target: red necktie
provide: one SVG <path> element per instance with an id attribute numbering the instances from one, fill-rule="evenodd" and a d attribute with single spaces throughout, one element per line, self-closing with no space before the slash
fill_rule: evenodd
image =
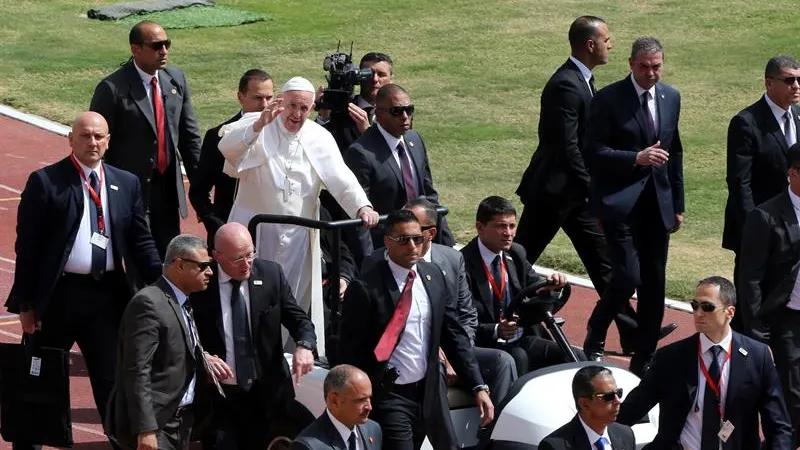
<path id="1" fill-rule="evenodd" d="M 151 77 L 151 93 L 153 104 L 153 109 L 155 117 L 157 136 L 157 144 L 158 148 L 157 155 L 157 170 L 162 174 L 167 170 L 168 162 L 166 147 L 165 124 L 163 103 L 158 86 L 158 81 L 156 76 Z"/>
<path id="2" fill-rule="evenodd" d="M 406 193 L 406 200 L 409 201 L 416 199 L 418 194 L 414 183 L 408 156 L 402 141 L 400 141 L 396 147 L 400 161 Z"/>
<path id="3" fill-rule="evenodd" d="M 412 302 L 412 287 L 416 275 L 413 270 L 409 272 L 403 291 L 400 296 L 391 319 L 386 328 L 374 351 L 374 353 L 378 362 L 388 361 L 399 339 L 400 335 L 404 328 L 409 314 Z"/>

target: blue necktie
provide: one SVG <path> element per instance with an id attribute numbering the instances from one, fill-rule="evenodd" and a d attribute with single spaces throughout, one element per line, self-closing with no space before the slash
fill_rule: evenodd
<path id="1" fill-rule="evenodd" d="M 106 268 L 106 250 L 96 245 L 91 244 L 92 253 L 91 260 L 91 274 L 95 280 L 99 280 L 102 278 Z M 99 212 L 97 206 L 90 196 L 89 200 L 90 216 L 90 221 L 92 234 L 99 233 L 98 220 L 98 213 L 102 216 L 102 211 Z M 101 191 L 97 175 L 95 171 L 91 171 L 89 178 L 91 187 L 99 197 L 101 195 Z"/>
<path id="2" fill-rule="evenodd" d="M 355 432 L 351 432 L 351 433 L 348 439 L 348 450 L 356 450 L 356 436 Z"/>
<path id="3" fill-rule="evenodd" d="M 720 400 L 706 381 L 703 404 L 701 436 L 701 450 L 719 450 L 719 440 L 718 434 L 721 426 L 720 405 Z M 710 349 L 712 356 L 712 360 L 708 370 L 709 377 L 719 386 L 720 375 L 720 367 L 718 358 L 723 349 L 718 345 L 713 345 Z"/>
<path id="4" fill-rule="evenodd" d="M 596 450 L 606 450 L 606 445 L 608 444 L 608 440 L 606 438 L 601 436 L 595 443 Z"/>
<path id="5" fill-rule="evenodd" d="M 249 323 L 246 304 L 240 292 L 241 281 L 232 279 L 230 281 L 232 289 L 231 294 L 231 309 L 235 364 L 237 384 L 243 391 L 249 391 L 256 376 L 253 347 L 249 329 Z"/>

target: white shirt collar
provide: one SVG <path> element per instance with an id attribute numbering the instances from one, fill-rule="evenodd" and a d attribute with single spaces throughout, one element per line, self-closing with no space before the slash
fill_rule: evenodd
<path id="1" fill-rule="evenodd" d="M 218 276 L 218 281 L 220 285 L 224 283 L 228 282 L 233 278 L 225 272 L 219 264 L 217 264 Z"/>
<path id="2" fill-rule="evenodd" d="M 407 269 L 395 263 L 387 254 L 387 262 L 394 278 L 399 286 L 404 285 L 408 277 L 409 272 L 413 270 L 416 274 L 416 264 L 411 269 Z"/>
<path id="3" fill-rule="evenodd" d="M 639 86 L 634 77 L 632 72 L 630 78 L 636 91 L 638 97 L 641 102 L 641 97 L 644 92 L 649 92 L 651 100 L 656 98 L 655 94 L 655 85 L 650 88 L 646 90 L 640 86 Z"/>
<path id="4" fill-rule="evenodd" d="M 397 138 L 392 135 L 388 132 L 376 121 L 378 129 L 381 133 L 386 141 L 388 146 L 389 146 L 390 150 L 394 152 L 399 142 L 403 141 L 402 138 Z M 405 142 L 404 145 L 405 147 Z"/>
<path id="5" fill-rule="evenodd" d="M 480 254 L 483 260 L 487 267 L 491 267 L 494 260 L 496 256 L 500 255 L 502 257 L 504 252 L 495 253 L 488 249 L 482 242 L 478 237 L 478 245 Z"/>
<path id="6" fill-rule="evenodd" d="M 711 341 L 705 334 L 701 333 L 699 338 L 700 342 L 701 354 L 705 354 L 714 345 L 718 345 L 727 353 L 731 345 L 732 335 L 730 327 L 727 327 L 727 331 L 726 334 L 720 342 L 716 344 Z"/>
<path id="7" fill-rule="evenodd" d="M 170 286 L 176 299 L 182 308 L 187 299 L 187 295 L 184 293 L 165 276 L 162 275 L 163 279 L 167 281 L 168 285 Z"/>
<path id="8" fill-rule="evenodd" d="M 603 434 L 601 435 L 597 433 L 585 423 L 582 419 L 578 413 L 578 417 L 580 422 L 584 429 L 590 442 L 590 446 L 594 448 L 595 444 L 600 437 L 604 437 L 610 444 L 610 438 L 608 434 L 608 428 L 604 426 Z"/>
<path id="9" fill-rule="evenodd" d="M 143 83 L 148 85 L 151 83 L 151 79 L 155 76 L 160 82 L 160 78 L 158 78 L 159 73 L 158 69 L 154 75 L 149 74 L 145 72 L 140 68 L 139 68 L 134 59 L 133 63 Z"/>
<path id="10" fill-rule="evenodd" d="M 772 101 L 765 92 L 764 97 L 772 112 L 778 122 L 782 124 L 784 120 L 783 115 L 790 110 L 785 110 Z"/>
<path id="11" fill-rule="evenodd" d="M 800 197 L 795 194 L 794 193 L 791 189 L 790 185 L 787 189 L 789 194 L 789 197 L 793 206 L 796 211 L 800 211 Z"/>
<path id="12" fill-rule="evenodd" d="M 340 422 L 330 411 L 331 410 L 326 409 L 326 413 L 334 426 L 341 436 L 346 448 L 347 448 L 348 444 L 349 437 L 351 433 L 356 433 L 356 439 L 358 442 L 359 436 L 357 426 L 352 429 L 347 428 L 347 426 Z"/>
<path id="13" fill-rule="evenodd" d="M 93 170 L 97 172 L 99 177 L 99 172 L 101 169 L 102 162 L 98 163 L 98 164 L 97 168 L 93 169 L 86 165 L 76 158 L 75 157 L 75 161 L 78 162 L 78 163 L 87 179 L 89 178 L 90 174 Z"/>
<path id="14" fill-rule="evenodd" d="M 578 67 L 586 82 L 589 83 L 590 80 L 592 76 L 592 74 L 591 70 L 587 67 L 580 61 L 572 56 L 568 58 Z"/>

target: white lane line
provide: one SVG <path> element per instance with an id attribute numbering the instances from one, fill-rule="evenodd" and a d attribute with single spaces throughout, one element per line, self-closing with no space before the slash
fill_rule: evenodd
<path id="1" fill-rule="evenodd" d="M 0 315 L 0 320 L 2 320 L 12 318 L 16 318 L 17 316 L 17 314 L 9 313 L 5 314 Z"/>
<path id="2" fill-rule="evenodd" d="M 21 159 L 27 159 L 24 156 L 16 155 L 8 153 L 5 154 L 5 155 L 12 158 Z"/>
<path id="3" fill-rule="evenodd" d="M 73 423 L 72 427 L 76 430 L 82 431 L 88 433 L 98 436 L 106 437 L 105 433 L 104 433 L 93 428 L 91 428 Z"/>
<path id="4" fill-rule="evenodd" d="M 15 264 L 15 260 L 7 258 L 0 256 L 0 261 L 5 262 L 11 264 Z"/>
<path id="5" fill-rule="evenodd" d="M 23 192 L 21 191 L 6 185 L 2 184 L 0 184 L 0 189 L 4 189 L 9 191 L 15 194 L 20 194 Z"/>
<path id="6" fill-rule="evenodd" d="M 0 272 L 9 273 L 9 274 L 13 274 L 15 273 L 14 270 L 2 268 L 0 266 Z"/>

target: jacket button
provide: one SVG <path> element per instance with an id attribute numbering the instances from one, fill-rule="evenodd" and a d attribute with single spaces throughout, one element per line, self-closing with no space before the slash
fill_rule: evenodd
<path id="1" fill-rule="evenodd" d="M 150 179 L 149 177 L 145 179 L 146 183 L 150 183 L 151 181 L 151 177 Z"/>
<path id="2" fill-rule="evenodd" d="M 156 140 L 153 141 L 153 146 L 156 147 L 158 146 L 158 141 Z"/>
<path id="3" fill-rule="evenodd" d="M 149 157 L 149 161 L 150 163 L 154 163 L 154 158 L 151 157 L 150 159 Z"/>

